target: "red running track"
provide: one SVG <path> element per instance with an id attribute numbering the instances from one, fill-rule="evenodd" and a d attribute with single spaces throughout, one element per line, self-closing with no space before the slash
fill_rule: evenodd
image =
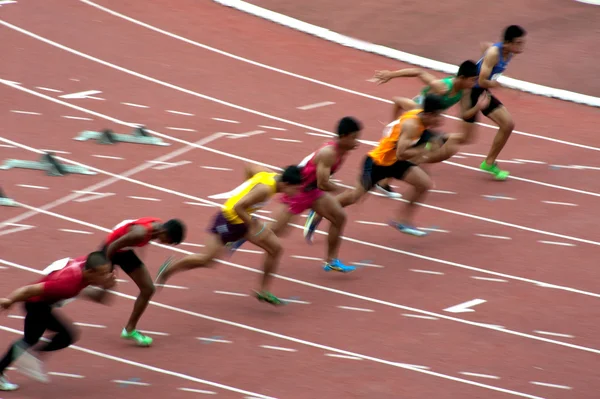
<path id="1" fill-rule="evenodd" d="M 322 274 L 318 261 L 293 256 L 319 258 L 324 251 L 322 238 L 309 251 L 296 227 L 285 241 L 286 255 L 274 290 L 283 297 L 310 303 L 293 303 L 283 309 L 272 309 L 243 297 L 214 291 L 246 295 L 259 279 L 260 253 L 240 252 L 225 265 L 179 277 L 170 282 L 180 288 L 164 288 L 142 322 L 141 329 L 159 332 L 155 347 L 144 351 L 119 341 L 117 335 L 132 305 L 131 298 L 119 297 L 109 309 L 78 302 L 66 309 L 69 316 L 82 323 L 102 324 L 105 328 L 83 327 L 82 347 L 272 397 L 461 397 L 467 398 L 533 395 L 537 397 L 594 397 L 598 375 L 591 365 L 596 361 L 597 279 L 593 261 L 596 247 L 589 217 L 598 193 L 594 192 L 595 169 L 549 169 L 552 164 L 593 166 L 593 150 L 515 134 L 502 159 L 527 159 L 546 163 L 510 164 L 514 175 L 531 181 L 513 180 L 501 185 L 463 167 L 476 167 L 481 159 L 469 154 L 445 164 L 431 168 L 440 192 L 431 195 L 418 217 L 421 225 L 436 229 L 428 239 L 416 241 L 361 222 L 384 223 L 398 205 L 378 196 L 351 210 L 342 256 L 348 262 L 371 263 L 352 276 Z M 0 78 L 22 83 L 21 89 L 3 85 L 3 98 L 10 100 L 10 108 L 42 115 L 6 112 L 1 137 L 3 158 L 36 159 L 35 148 L 69 152 L 62 157 L 99 168 L 100 175 L 52 179 L 36 172 L 6 171 L 5 184 L 13 198 L 36 208 L 47 204 L 53 214 L 13 219 L 24 210 L 6 209 L 6 220 L 34 227 L 3 236 L 4 260 L 39 269 L 52 260 L 95 248 L 107 228 L 126 218 L 148 214 L 183 217 L 192 228 L 185 251 L 197 251 L 215 207 L 206 207 L 209 196 L 231 190 L 240 180 L 241 157 L 280 167 L 301 158 L 325 139 L 306 134 L 328 132 L 342 114 L 353 113 L 366 123 L 365 140 L 377 140 L 383 122 L 389 118 L 390 106 L 378 100 L 396 94 L 392 85 L 375 88 L 364 82 L 381 59 L 332 45 L 212 5 L 206 9 L 220 25 L 204 25 L 179 34 L 234 53 L 368 94 L 375 98 L 349 93 L 240 62 L 139 27 L 81 3 L 68 3 L 68 11 L 37 2 L 2 9 L 4 21 L 79 51 L 154 79 L 149 81 L 58 48 L 5 27 L 5 53 L 18 52 L 20 63 Z M 60 373 L 75 368 L 104 395 L 129 390 L 152 397 L 202 395 L 177 388 L 212 390 L 220 397 L 245 397 L 240 393 L 112 361 L 112 372 L 104 374 L 79 365 L 77 355 L 94 364 L 99 355 L 64 353 L 52 360 Z M 565 137 L 566 120 L 538 118 L 546 113 L 568 112 L 587 122 L 598 118 L 587 108 L 506 91 L 503 98 L 525 131 L 598 147 L 590 125 Z M 117 121 L 141 122 L 176 139 L 171 147 L 100 146 L 71 140 L 82 130 L 106 128 L 128 130 Z M 181 30 L 186 10 L 182 7 L 159 16 L 124 6 L 119 11 L 171 31 Z M 368 144 L 362 145 L 337 178 L 351 185 Z M 472 313 L 454 315 L 442 309 L 477 297 L 488 301 Z M 12 267 L 0 270 L 10 287 L 30 281 L 34 274 Z M 79 203 L 72 192 L 101 184 L 97 191 L 114 195 Z M 98 89 L 103 100 L 59 100 L 60 94 Z M 484 154 L 494 131 L 480 127 L 480 142 L 464 150 L 470 154 Z M 153 247 L 144 255 L 152 272 L 169 251 Z M 261 129 L 263 134 L 234 140 L 214 136 L 215 132 L 244 133 Z M 268 35 L 279 35 L 256 59 L 247 49 L 260 47 Z M 110 380 L 136 378 L 152 385 L 120 387 Z M 55 382 L 55 388 L 66 396 L 79 380 Z M 406 96 L 418 91 L 417 82 L 406 81 L 397 85 Z M 163 169 L 147 161 L 166 155 L 163 161 L 184 164 Z M 303 112 L 295 107 L 325 101 L 336 104 Z M 123 282 L 118 291 L 131 296 L 137 293 L 131 282 Z M 106 183 L 108 172 L 135 180 Z M 214 102 L 205 95 L 246 107 L 242 110 Z M 31 395 L 40 387 L 15 377 Z M 411 371 L 397 366 L 397 362 L 428 367 Z M 202 344 L 198 336 L 231 342 Z M 19 319 L 8 319 L 5 326 L 19 330 Z M 70 29 L 56 30 L 55 20 L 65 21 Z M 211 149 L 184 146 L 202 140 Z M 338 59 L 352 59 L 340 71 Z M 484 194 L 514 198 L 487 200 Z M 349 354 L 364 360 L 330 357 Z M 295 351 L 277 351 L 260 345 L 280 347 Z M 478 322 L 502 326 L 500 332 Z M 140 104 L 149 108 L 131 107 L 120 103 Z M 69 119 L 63 116 L 86 117 L 94 120 Z M 577 206 L 552 204 L 541 201 L 569 203 Z M 299 50 L 290 55 L 290 42 Z M 19 183 L 48 188 L 19 187 Z M 532 381 L 562 386 L 539 386 Z M 165 111 L 188 112 L 193 117 Z M 491 385 L 511 392 L 493 391 Z M 254 113 L 253 109 L 281 119 Z"/>

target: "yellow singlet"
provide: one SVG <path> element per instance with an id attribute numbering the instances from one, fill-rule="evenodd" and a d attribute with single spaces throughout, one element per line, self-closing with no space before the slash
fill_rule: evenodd
<path id="1" fill-rule="evenodd" d="M 275 178 L 278 173 L 263 172 L 259 172 L 230 192 L 231 196 L 225 203 L 222 212 L 225 218 L 232 224 L 240 224 L 244 223 L 234 210 L 234 208 L 239 201 L 243 198 L 256 186 L 260 184 L 263 184 L 269 187 L 271 191 L 269 198 L 273 196 L 276 192 L 276 186 L 277 182 Z M 266 205 L 267 201 L 253 205 L 253 206 L 245 210 L 250 214 L 263 207 Z"/>
<path id="2" fill-rule="evenodd" d="M 397 161 L 396 152 L 397 144 L 402 130 L 402 126 L 404 122 L 410 119 L 417 120 L 419 123 L 418 135 L 413 138 L 413 145 L 419 140 L 425 129 L 420 120 L 419 115 L 423 110 L 421 109 L 415 109 L 404 113 L 399 119 L 398 119 L 387 125 L 384 131 L 384 135 L 379 142 L 377 147 L 370 151 L 368 154 L 373 160 L 375 164 L 382 166 L 389 166 L 393 164 Z"/>

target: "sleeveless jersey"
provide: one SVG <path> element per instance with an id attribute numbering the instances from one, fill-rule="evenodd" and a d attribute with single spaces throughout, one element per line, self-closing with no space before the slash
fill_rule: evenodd
<path id="1" fill-rule="evenodd" d="M 509 63 L 512 58 L 512 53 L 505 60 L 503 53 L 503 43 L 499 42 L 492 45 L 492 47 L 498 48 L 499 52 L 499 60 L 496 65 L 492 68 L 491 75 L 484 78 L 491 80 L 496 80 L 500 77 L 507 67 Z M 479 60 L 477 63 L 477 71 L 480 75 L 484 59 L 487 53 L 488 49 Z M 480 87 L 478 83 L 474 87 Z"/>
<path id="2" fill-rule="evenodd" d="M 447 109 L 451 107 L 460 101 L 463 93 L 462 90 L 451 96 L 450 94 L 452 90 L 454 83 L 453 81 L 454 77 L 448 77 L 440 80 L 445 84 L 447 88 L 446 92 L 440 96 L 443 108 L 443 109 Z M 430 92 L 431 88 L 430 86 L 426 86 L 421 92 L 414 100 L 418 105 L 423 105 L 424 97 Z"/>
<path id="3" fill-rule="evenodd" d="M 420 120 L 419 115 L 423 110 L 421 109 L 415 109 L 405 113 L 398 119 L 387 125 L 384 130 L 384 134 L 375 148 L 368 153 L 368 154 L 373 160 L 375 164 L 382 166 L 389 166 L 393 164 L 398 160 L 396 156 L 397 143 L 400 137 L 403 123 L 408 120 L 417 120 L 419 124 L 418 135 L 413 140 L 412 145 L 416 144 L 419 140 L 425 129 Z"/>
<path id="4" fill-rule="evenodd" d="M 41 295 L 29 298 L 26 302 L 38 302 L 42 301 L 47 302 L 55 307 L 61 307 L 73 300 L 88 284 L 83 281 L 83 270 L 88 256 L 83 256 L 76 258 L 65 258 L 54 262 L 43 270 L 43 277 L 35 282 L 36 284 L 45 283 L 45 292 Z"/>
<path id="5" fill-rule="evenodd" d="M 230 192 L 231 196 L 223 205 L 222 214 L 231 224 L 241 224 L 245 222 L 237 215 L 234 209 L 237 203 L 243 198 L 255 187 L 260 184 L 263 184 L 269 187 L 270 191 L 269 200 L 276 192 L 277 181 L 276 179 L 277 173 L 267 172 L 259 172 L 232 191 Z M 267 201 L 261 203 L 255 204 L 245 210 L 250 214 L 250 215 L 266 205 Z"/>
<path id="6" fill-rule="evenodd" d="M 129 220 L 125 220 L 114 227 L 112 232 L 107 236 L 105 244 L 107 246 L 109 245 L 126 234 L 127 234 L 132 226 L 137 225 L 141 226 L 145 228 L 147 232 L 145 239 L 139 244 L 135 245 L 135 247 L 142 247 L 147 245 L 151 240 L 153 227 L 153 223 L 157 222 L 160 223 L 162 219 L 151 217 L 145 217 L 139 219 Z M 116 252 L 123 252 L 133 248 L 124 248 Z"/>
<path id="7" fill-rule="evenodd" d="M 310 191 L 318 188 L 317 175 L 317 163 L 315 163 L 315 157 L 321 150 L 329 146 L 334 146 L 337 154 L 337 158 L 330 170 L 330 175 L 333 175 L 341 166 L 345 160 L 347 154 L 341 155 L 337 152 L 337 144 L 333 141 L 325 143 L 315 151 L 304 158 L 298 165 L 298 166 L 302 168 L 303 181 L 302 186 L 302 192 Z"/>

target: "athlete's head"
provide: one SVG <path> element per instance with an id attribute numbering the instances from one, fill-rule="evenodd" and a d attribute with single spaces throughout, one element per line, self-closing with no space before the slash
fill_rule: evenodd
<path id="1" fill-rule="evenodd" d="M 337 131 L 339 147 L 345 150 L 352 150 L 358 147 L 358 137 L 362 129 L 362 125 L 359 121 L 352 117 L 343 117 L 338 123 Z"/>
<path id="2" fill-rule="evenodd" d="M 186 228 L 185 224 L 181 221 L 177 219 L 171 219 L 164 223 L 163 224 L 158 236 L 158 241 L 164 244 L 171 245 L 175 245 L 179 244 L 184 241 L 186 232 Z"/>
<path id="3" fill-rule="evenodd" d="M 433 128 L 441 125 L 441 116 L 443 109 L 443 105 L 440 96 L 432 94 L 429 94 L 425 96 L 423 103 L 423 111 L 420 116 L 422 122 L 426 128 Z"/>
<path id="4" fill-rule="evenodd" d="M 504 32 L 503 39 L 503 45 L 508 51 L 516 54 L 520 54 L 524 51 L 526 31 L 521 27 L 517 25 L 511 25 L 506 28 Z"/>
<path id="5" fill-rule="evenodd" d="M 302 179 L 303 178 L 301 168 L 295 165 L 291 165 L 286 167 L 283 171 L 279 179 L 277 191 L 282 192 L 290 196 L 296 195 L 299 191 L 301 187 Z"/>
<path id="6" fill-rule="evenodd" d="M 469 89 L 473 87 L 476 83 L 478 76 L 477 70 L 477 66 L 475 62 L 471 60 L 468 60 L 463 62 L 460 66 L 456 76 L 456 84 L 458 89 Z"/>
<path id="7" fill-rule="evenodd" d="M 92 285 L 102 286 L 109 285 L 110 280 L 114 278 L 113 271 L 113 266 L 104 253 L 100 251 L 89 253 L 86 260 L 83 271 L 83 276 L 85 281 Z"/>

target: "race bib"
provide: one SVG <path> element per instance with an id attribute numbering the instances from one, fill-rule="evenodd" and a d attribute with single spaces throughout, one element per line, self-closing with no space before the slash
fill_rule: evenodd
<path id="1" fill-rule="evenodd" d="M 67 266 L 70 259 L 71 258 L 63 258 L 65 259 L 58 260 L 54 262 L 42 271 L 43 275 L 48 275 L 56 271 L 62 270 L 63 268 Z"/>

